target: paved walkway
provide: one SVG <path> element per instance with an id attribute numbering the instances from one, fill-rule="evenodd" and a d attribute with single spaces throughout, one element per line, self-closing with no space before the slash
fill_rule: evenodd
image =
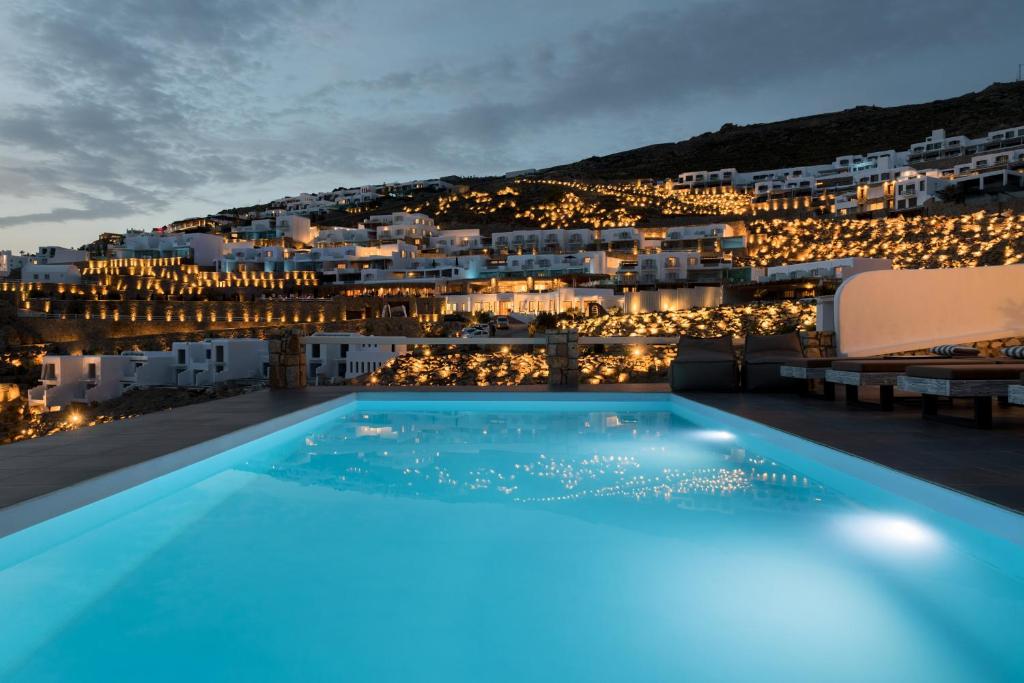
<path id="1" fill-rule="evenodd" d="M 893 412 L 846 408 L 842 398 L 831 403 L 813 398 L 782 394 L 694 394 L 687 397 L 805 438 L 1019 511 L 1024 513 L 1024 407 L 993 408 L 994 428 L 986 430 L 928 421 L 921 418 L 919 404 L 897 405 Z M 961 408 L 941 412 L 967 417 L 969 410 Z"/>
<path id="2" fill-rule="evenodd" d="M 0 446 L 0 508 L 38 496 L 102 474 L 158 457 L 338 396 L 351 389 L 343 387 L 324 387 L 298 391 L 273 392 L 264 390 L 148 414 L 133 418 Z"/>

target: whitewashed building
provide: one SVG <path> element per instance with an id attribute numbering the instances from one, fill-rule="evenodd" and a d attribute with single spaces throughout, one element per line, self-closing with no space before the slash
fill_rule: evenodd
<path id="1" fill-rule="evenodd" d="M 129 359 L 119 355 L 47 355 L 42 358 L 40 384 L 29 390 L 28 403 L 30 409 L 47 411 L 60 410 L 74 403 L 86 404 L 110 400 L 121 395 L 123 390 L 122 381 L 129 363 Z"/>
<path id="2" fill-rule="evenodd" d="M 81 272 L 77 265 L 71 264 L 43 264 L 27 263 L 21 267 L 21 278 L 22 282 L 44 283 L 81 284 Z"/>
<path id="3" fill-rule="evenodd" d="M 241 338 L 237 339 L 208 339 L 197 342 L 173 342 L 172 347 L 177 386 L 211 386 L 225 381 L 261 380 L 267 377 L 269 365 L 269 348 L 267 340 Z"/>
<path id="4" fill-rule="evenodd" d="M 564 287 L 551 290 L 526 292 L 506 292 L 455 294 L 445 295 L 443 309 L 445 314 L 489 312 L 495 314 L 521 313 L 529 316 L 544 312 L 555 314 L 574 310 L 585 311 L 591 303 L 595 303 L 606 309 L 623 305 L 623 295 L 616 295 L 612 288 Z"/>
<path id="5" fill-rule="evenodd" d="M 130 232 L 125 235 L 123 244 L 114 248 L 115 258 L 159 258 L 180 257 L 203 267 L 214 267 L 226 253 L 226 241 L 222 236 L 206 233 L 177 233 L 165 234 Z"/>
<path id="6" fill-rule="evenodd" d="M 892 270 L 893 264 L 889 259 L 858 257 L 846 257 L 821 261 L 797 263 L 761 268 L 752 268 L 752 279 L 756 282 L 769 282 L 808 279 L 830 279 L 843 280 L 859 273 L 880 270 Z"/>
<path id="7" fill-rule="evenodd" d="M 407 353 L 406 345 L 384 344 L 368 341 L 369 338 L 357 333 L 315 333 L 309 337 L 305 345 L 305 352 L 309 382 L 314 385 L 335 383 L 335 381 L 351 379 L 372 372 L 392 358 Z"/>
<path id="8" fill-rule="evenodd" d="M 448 230 L 442 230 L 430 236 L 429 243 L 431 248 L 449 254 L 456 254 L 471 251 L 480 251 L 483 247 L 483 240 L 478 229 L 452 229 Z"/>
<path id="9" fill-rule="evenodd" d="M 37 253 L 29 256 L 29 262 L 38 265 L 52 265 L 75 264 L 85 263 L 89 257 L 87 251 L 71 249 L 57 246 L 43 246 L 38 248 Z"/>

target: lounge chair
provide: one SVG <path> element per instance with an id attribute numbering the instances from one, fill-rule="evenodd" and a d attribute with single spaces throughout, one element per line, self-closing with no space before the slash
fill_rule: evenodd
<path id="1" fill-rule="evenodd" d="M 953 418 L 938 415 L 938 397 L 974 399 L 974 415 L 972 424 L 984 428 L 992 427 L 992 397 L 1007 398 L 1009 387 L 1021 381 L 1021 362 L 962 363 L 911 367 L 897 379 L 897 387 L 905 391 L 920 393 L 922 397 L 922 415 L 926 418 L 954 422 L 965 422 L 960 418 Z"/>
<path id="2" fill-rule="evenodd" d="M 802 360 L 804 356 L 798 333 L 792 333 L 766 336 L 750 335 L 746 336 L 743 369 L 743 387 L 747 390 L 782 389 L 799 388 L 799 381 L 780 375 L 780 366 L 796 360 Z"/>
<path id="3" fill-rule="evenodd" d="M 691 391 L 736 391 L 738 378 L 737 365 L 731 337 L 727 336 L 704 339 L 684 336 L 680 338 L 677 347 L 677 354 L 670 367 L 670 384 L 672 392 Z"/>
<path id="4" fill-rule="evenodd" d="M 779 368 L 780 377 L 801 380 L 806 383 L 807 391 L 810 391 L 811 382 L 820 379 L 823 383 L 823 397 L 828 400 L 834 400 L 835 392 L 835 385 L 826 380 L 826 372 L 836 360 L 844 360 L 837 357 L 816 357 L 812 358 L 796 358 L 786 361 Z"/>
<path id="5" fill-rule="evenodd" d="M 933 356 L 909 356 L 902 358 L 846 360 L 836 360 L 826 372 L 826 382 L 845 385 L 847 404 L 868 407 L 872 405 L 861 401 L 859 397 L 859 388 L 865 386 L 875 386 L 879 388 L 879 403 L 874 406 L 883 410 L 892 410 L 894 401 L 894 389 L 897 383 L 897 378 L 904 374 L 908 368 L 927 365 L 974 364 L 992 364 L 994 359 L 984 358 L 937 358 Z"/>
<path id="6" fill-rule="evenodd" d="M 866 357 L 814 357 L 795 359 L 788 361 L 780 367 L 780 376 L 800 380 L 807 382 L 809 391 L 811 381 L 819 380 L 823 382 L 823 397 L 828 400 L 833 400 L 835 393 L 835 384 L 827 379 L 827 372 L 834 362 L 842 361 L 883 360 L 891 359 L 900 360 L 908 357 L 898 355 L 894 356 Z M 944 357 L 934 356 L 914 356 L 913 359 L 940 358 L 949 359 Z"/>

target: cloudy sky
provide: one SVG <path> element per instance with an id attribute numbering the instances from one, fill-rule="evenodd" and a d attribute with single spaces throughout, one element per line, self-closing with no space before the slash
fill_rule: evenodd
<path id="1" fill-rule="evenodd" d="M 81 245 L 100 232 L 159 226 L 171 220 L 306 191 L 449 174 L 491 174 L 524 167 L 541 167 L 715 130 L 724 122 L 762 122 L 865 104 L 889 105 L 943 98 L 1015 78 L 1018 61 L 1024 61 L 1019 35 L 1024 5 L 1017 0 L 961 2 L 684 0 L 613 2 L 606 0 L 392 0 L 386 3 L 314 0 L 2 0 L 0 9 L 0 248 L 33 249 L 39 244 Z"/>

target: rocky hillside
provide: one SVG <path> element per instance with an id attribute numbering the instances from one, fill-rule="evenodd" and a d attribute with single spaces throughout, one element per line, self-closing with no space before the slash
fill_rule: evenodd
<path id="1" fill-rule="evenodd" d="M 543 174 L 549 177 L 603 180 L 670 177 L 684 170 L 710 170 L 733 167 L 743 171 L 827 162 L 842 154 L 867 152 L 884 149 L 906 149 L 913 143 L 923 140 L 933 129 L 944 128 L 951 134 L 980 135 L 992 130 L 1024 123 L 1024 83 L 995 83 L 984 90 L 954 98 L 926 103 L 892 107 L 861 106 L 843 111 L 810 116 L 778 122 L 739 126 L 727 123 L 717 132 L 708 132 L 681 142 L 658 144 L 546 169 Z"/>

